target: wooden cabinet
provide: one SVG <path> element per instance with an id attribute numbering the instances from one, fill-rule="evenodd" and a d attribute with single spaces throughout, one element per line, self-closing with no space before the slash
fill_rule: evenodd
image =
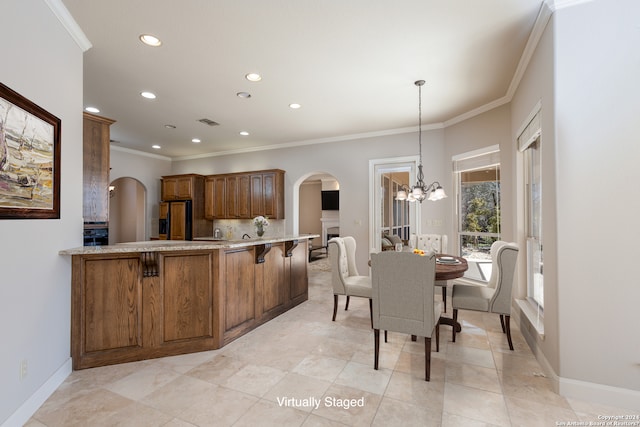
<path id="1" fill-rule="evenodd" d="M 205 192 L 204 196 L 205 204 L 205 217 L 208 219 L 222 219 L 226 218 L 226 178 L 223 174 L 219 176 L 207 176 L 205 179 Z"/>
<path id="2" fill-rule="evenodd" d="M 262 215 L 274 219 L 280 219 L 284 218 L 284 175 L 283 171 L 275 171 L 264 171 L 251 174 L 251 217 Z"/>
<path id="3" fill-rule="evenodd" d="M 196 196 L 196 188 L 198 187 L 199 181 L 203 181 L 204 177 L 203 176 L 191 174 L 184 175 L 168 176 L 162 178 L 161 197 L 163 201 L 184 200 L 193 200 Z"/>
<path id="4" fill-rule="evenodd" d="M 84 222 L 108 222 L 109 208 L 109 189 L 110 149 L 110 125 L 116 121 L 88 113 L 83 113 L 83 212 Z"/>
<path id="5" fill-rule="evenodd" d="M 72 288 L 72 317 L 71 334 L 73 369 L 79 369 L 218 348 L 220 340 L 215 336 L 213 305 L 213 253 L 209 251 L 176 252 L 163 253 L 135 253 L 74 256 L 72 262 L 73 275 Z M 151 269 L 160 275 L 148 274 Z"/>
<path id="6" fill-rule="evenodd" d="M 253 172 L 207 176 L 205 187 L 205 214 L 208 219 L 249 219 L 259 215 L 267 216 L 271 219 L 284 219 L 284 170 L 266 170 Z"/>

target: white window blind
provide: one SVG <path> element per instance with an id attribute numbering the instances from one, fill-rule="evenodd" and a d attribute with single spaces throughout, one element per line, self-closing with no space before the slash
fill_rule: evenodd
<path id="1" fill-rule="evenodd" d="M 528 148 L 541 134 L 541 128 L 540 111 L 538 110 L 534 115 L 530 121 L 518 137 L 518 149 L 521 153 Z"/>
<path id="2" fill-rule="evenodd" d="M 453 157 L 453 166 L 454 172 L 461 172 L 484 168 L 500 164 L 500 153 L 498 144 L 484 149 L 459 155 Z"/>

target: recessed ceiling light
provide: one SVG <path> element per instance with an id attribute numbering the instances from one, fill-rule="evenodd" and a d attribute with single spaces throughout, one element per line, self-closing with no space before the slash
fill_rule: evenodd
<path id="1" fill-rule="evenodd" d="M 293 103 L 289 104 L 289 106 L 291 109 L 297 109 L 301 108 L 301 105 L 297 103 Z"/>
<path id="2" fill-rule="evenodd" d="M 238 92 L 236 95 L 241 98 L 250 98 L 251 96 L 251 94 L 247 92 Z"/>
<path id="3" fill-rule="evenodd" d="M 250 133 L 246 131 L 242 131 L 238 133 L 243 136 L 248 136 L 249 134 Z"/>
<path id="4" fill-rule="evenodd" d="M 152 145 L 152 148 L 157 149 L 161 149 L 161 146 L 156 144 L 157 145 Z"/>
<path id="5" fill-rule="evenodd" d="M 192 141 L 194 143 L 201 143 L 201 140 L 197 138 L 193 138 Z"/>
<path id="6" fill-rule="evenodd" d="M 260 74 L 256 73 L 249 73 L 245 75 L 245 78 L 250 81 L 255 82 L 261 81 L 262 77 Z"/>
<path id="7" fill-rule="evenodd" d="M 162 43 L 158 38 L 152 35 L 148 34 L 143 34 L 139 36 L 139 39 L 145 44 L 152 47 L 159 47 Z"/>
<path id="8" fill-rule="evenodd" d="M 88 112 L 94 113 L 98 113 L 101 111 L 98 108 L 94 107 L 87 107 L 84 109 Z"/>
<path id="9" fill-rule="evenodd" d="M 176 126 L 174 125 L 168 124 L 163 125 L 166 127 L 164 128 L 172 129 L 176 129 Z"/>
<path id="10" fill-rule="evenodd" d="M 145 91 L 146 92 L 141 92 L 141 96 L 148 99 L 155 99 L 156 97 L 156 95 L 154 93 Z"/>

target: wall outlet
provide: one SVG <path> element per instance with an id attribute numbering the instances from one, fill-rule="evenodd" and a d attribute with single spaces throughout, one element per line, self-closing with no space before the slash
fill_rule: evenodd
<path id="1" fill-rule="evenodd" d="M 20 380 L 24 380 L 27 376 L 28 372 L 28 364 L 27 359 L 23 359 L 20 363 L 19 372 L 19 376 Z"/>

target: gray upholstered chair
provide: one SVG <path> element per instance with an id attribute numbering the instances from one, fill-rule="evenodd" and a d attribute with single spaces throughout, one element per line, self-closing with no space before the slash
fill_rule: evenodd
<path id="1" fill-rule="evenodd" d="M 357 270 L 355 258 L 356 248 L 356 242 L 354 238 L 350 236 L 332 238 L 328 243 L 328 249 L 332 275 L 332 283 L 334 298 L 333 321 L 335 321 L 337 312 L 338 300 L 338 295 L 346 295 L 346 299 L 345 310 L 348 310 L 350 296 L 360 297 L 369 299 L 370 316 L 372 317 L 371 286 L 371 278 L 368 276 L 360 276 Z M 373 327 L 373 319 L 371 323 Z"/>
<path id="2" fill-rule="evenodd" d="M 426 381 L 430 381 L 431 339 L 434 329 L 436 333 L 436 351 L 439 351 L 439 321 L 441 309 L 441 302 L 434 302 L 435 256 L 433 252 L 423 256 L 406 252 L 383 252 L 371 255 L 374 344 L 374 369 L 378 369 L 379 351 L 380 342 L 379 333 L 381 329 L 425 337 L 425 373 Z"/>
<path id="3" fill-rule="evenodd" d="M 506 333 L 510 350 L 513 350 L 510 327 L 511 302 L 516 263 L 519 250 L 517 244 L 501 241 L 497 241 L 492 244 L 490 251 L 492 260 L 492 267 L 491 278 L 486 286 L 480 286 L 460 284 L 454 284 L 452 292 L 453 320 L 457 322 L 458 309 L 479 311 L 499 314 L 503 333 Z M 456 331 L 454 326 L 452 334 L 452 341 L 455 342 Z"/>
<path id="4" fill-rule="evenodd" d="M 410 237 L 410 245 L 411 247 L 427 251 L 433 251 L 437 254 L 448 254 L 448 235 L 430 234 L 419 234 L 421 235 L 412 234 Z M 447 298 L 447 290 L 448 280 L 437 280 L 434 285 L 441 287 L 442 299 L 444 306 L 443 310 L 446 314 Z"/>

